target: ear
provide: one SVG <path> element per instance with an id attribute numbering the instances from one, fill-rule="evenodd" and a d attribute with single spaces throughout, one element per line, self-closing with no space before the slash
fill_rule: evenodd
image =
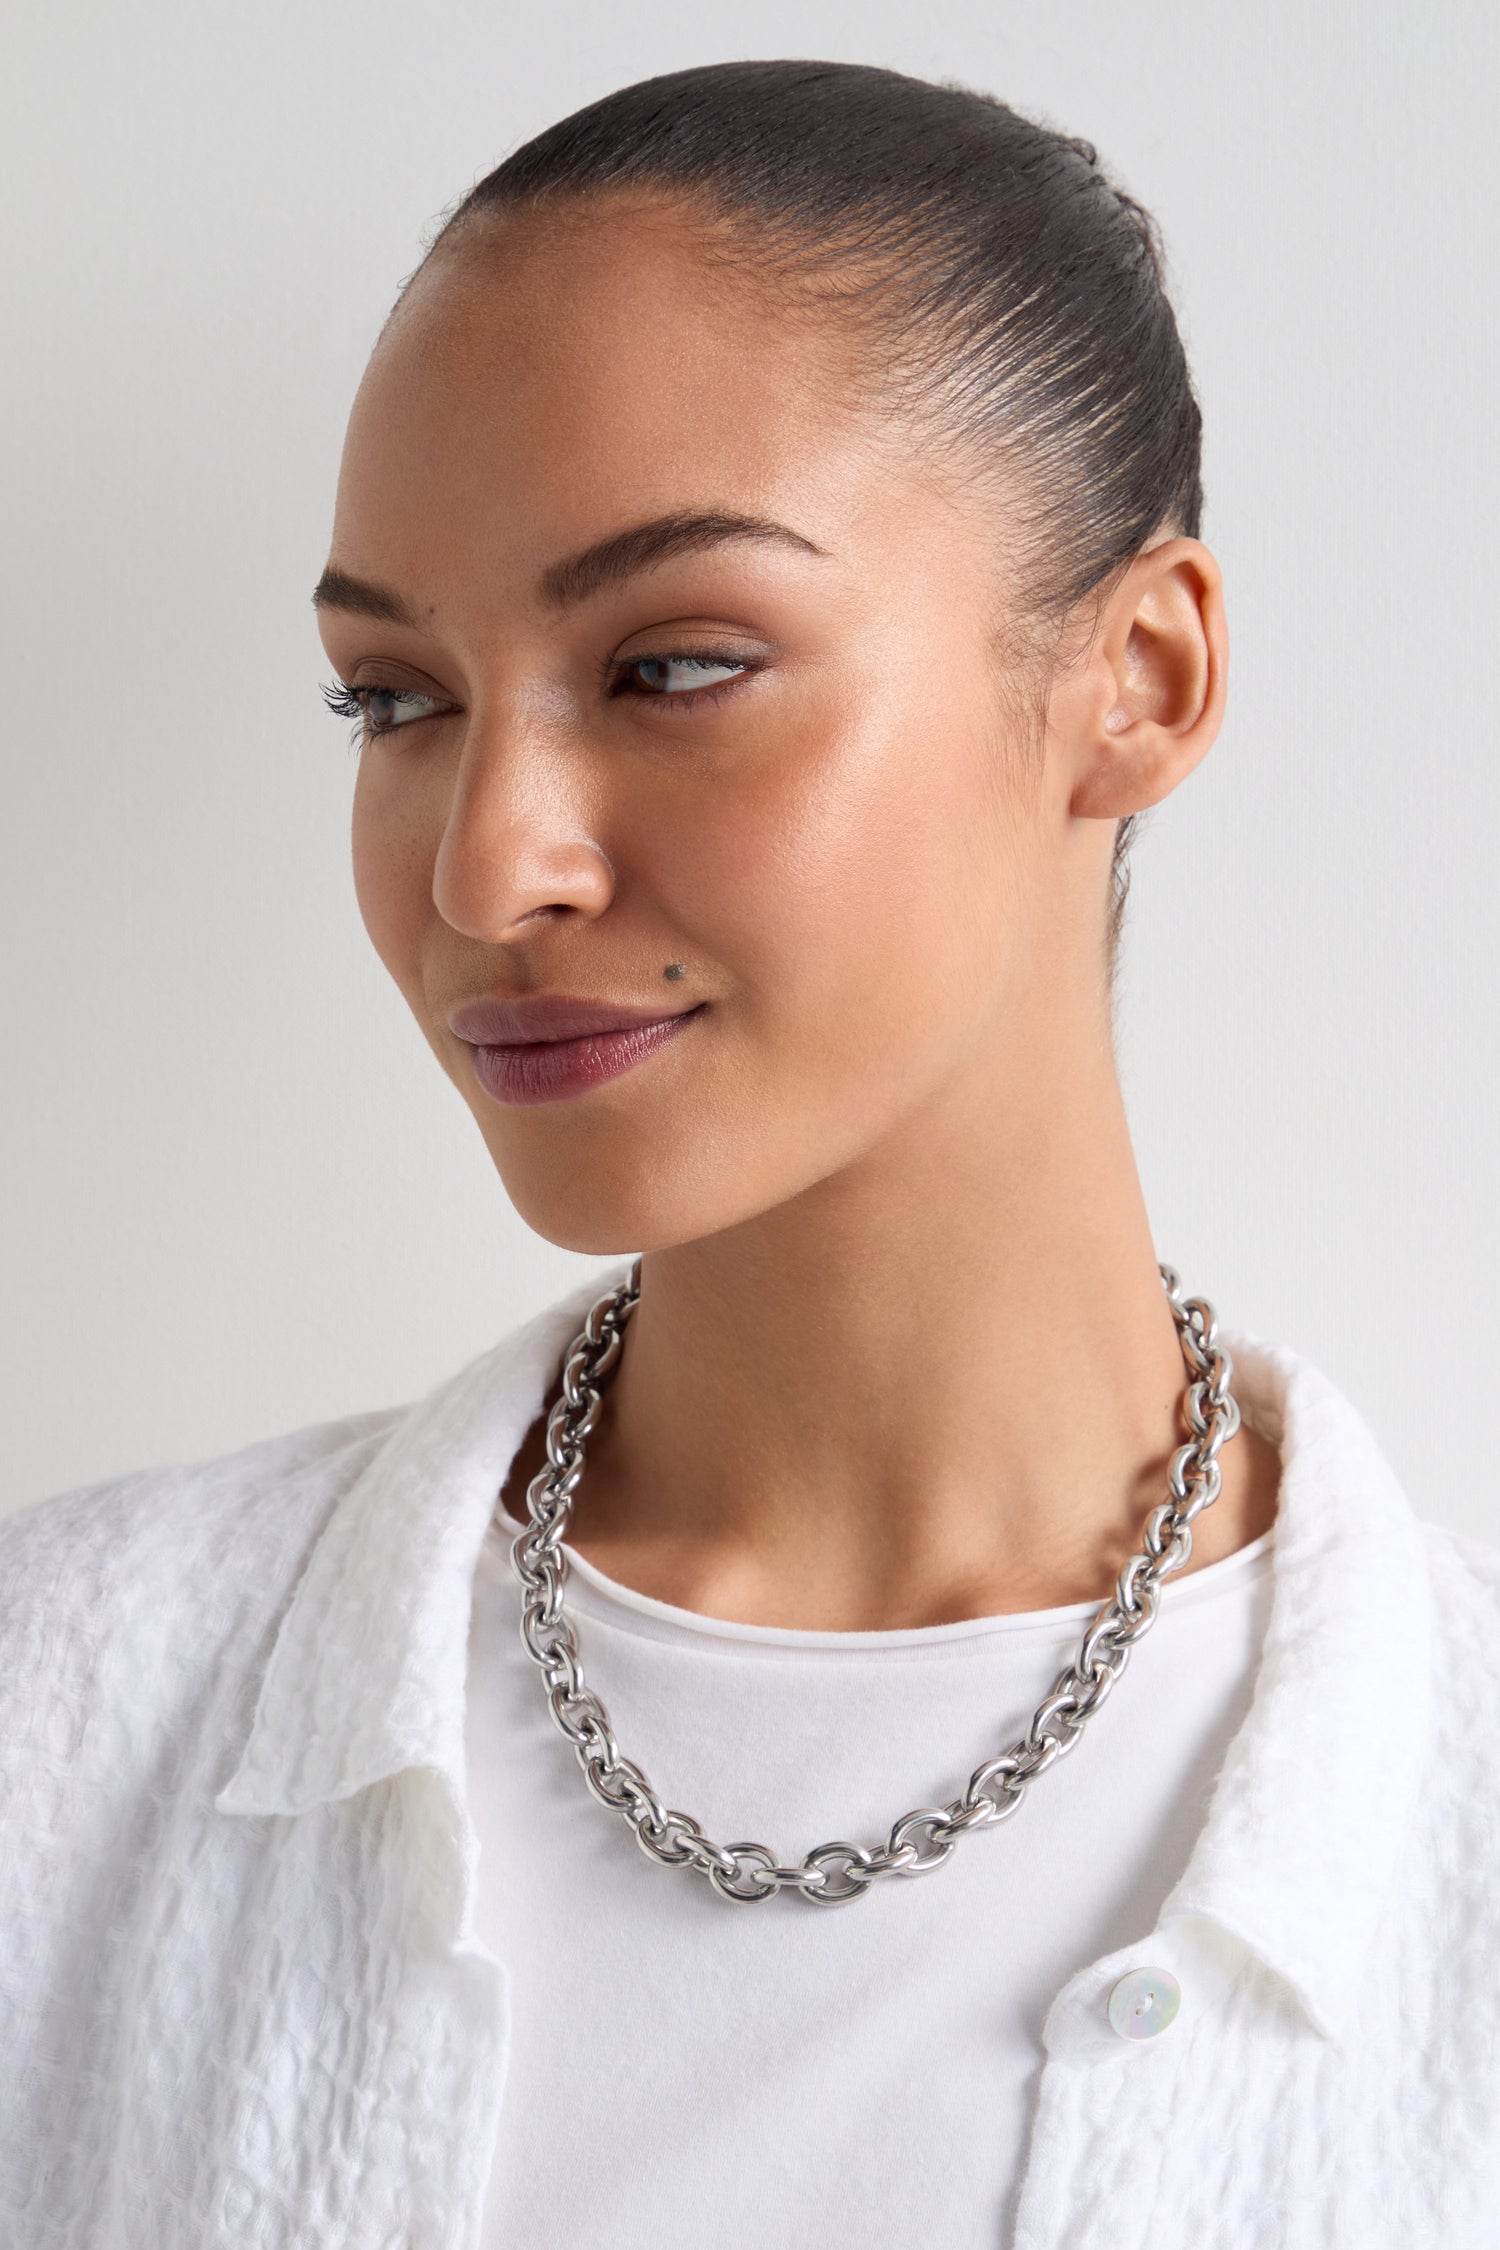
<path id="1" fill-rule="evenodd" d="M 1228 642 L 1220 569 L 1211 552 L 1195 538 L 1171 537 L 1138 555 L 1107 596 L 1076 666 L 1069 666 L 1052 718 L 1068 738 L 1072 784 L 1068 811 L 1083 819 L 1117 819 L 1160 802 L 1199 764 L 1218 734 L 1226 695 Z"/>

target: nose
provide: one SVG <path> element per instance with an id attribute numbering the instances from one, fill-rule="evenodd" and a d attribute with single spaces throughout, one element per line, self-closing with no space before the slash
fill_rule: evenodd
<path id="1" fill-rule="evenodd" d="M 433 899 L 446 922 L 463 935 L 488 943 L 499 943 L 563 912 L 600 915 L 613 898 L 615 874 L 594 832 L 597 804 L 583 752 L 543 727 L 503 715 L 470 724 L 434 866 Z"/>

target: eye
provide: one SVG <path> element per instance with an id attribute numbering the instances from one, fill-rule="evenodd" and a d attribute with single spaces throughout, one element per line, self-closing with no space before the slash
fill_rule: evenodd
<path id="1" fill-rule="evenodd" d="M 325 700 L 332 711 L 356 722 L 368 737 L 386 734 L 419 720 L 428 718 L 451 707 L 438 698 L 415 690 L 374 684 L 351 687 L 341 681 L 323 690 Z"/>
<path id="2" fill-rule="evenodd" d="M 624 661 L 617 669 L 614 692 L 657 698 L 678 697 L 724 686 L 748 673 L 753 668 L 743 660 L 712 654 L 671 654 L 659 656 L 642 656 Z"/>
<path id="3" fill-rule="evenodd" d="M 361 703 L 371 734 L 384 733 L 429 716 L 441 707 L 436 698 L 413 691 L 374 686 L 355 690 L 356 700 Z"/>

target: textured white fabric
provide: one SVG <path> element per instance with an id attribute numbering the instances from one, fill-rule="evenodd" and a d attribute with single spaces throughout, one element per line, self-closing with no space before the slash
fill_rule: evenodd
<path id="1" fill-rule="evenodd" d="M 485 2250 L 535 2250 L 536 2198 L 520 2184 L 537 2165 L 548 2178 L 548 2233 L 569 2250 L 656 2250 L 666 2176 L 681 2241 L 765 2240 L 783 2250 L 821 2250 L 830 2241 L 939 2242 L 945 2250 L 998 2250 L 1008 2236 L 1031 2120 L 1046 2008 L 1068 1976 L 1151 1929 L 1197 1838 L 1222 1755 L 1246 1713 L 1271 1596 L 1270 1536 L 1164 1588 L 1158 1619 L 1082 1746 L 1045 1776 L 1009 1825 L 965 1844 L 939 1874 L 883 1887 L 850 1910 L 815 1912 L 791 1899 L 736 1912 L 694 1878 L 653 1867 L 586 1794 L 520 1643 L 508 1541 L 491 1534 L 481 1553 L 469 1636 L 468 1801 L 480 1843 L 475 1930 L 509 1968 L 513 2046 L 484 2237 Z M 606 1699 L 620 1742 L 672 1804 L 687 1805 L 718 1838 L 761 1837 L 785 1858 L 832 1837 L 882 1838 L 899 1812 L 955 1794 L 978 1761 L 1016 1739 L 1097 1612 L 1098 1602 L 918 1631 L 830 1634 L 759 1629 L 700 1618 L 617 1585 L 570 1551 L 569 1597 L 590 1679 Z M 588 2117 L 592 2162 L 575 2163 L 578 2116 Z"/>
<path id="2" fill-rule="evenodd" d="M 216 1461 L 147 1472 L 48 1501 L 0 1524 L 0 2244 L 31 2250 L 475 2250 L 509 2052 L 506 1968 L 473 1935 L 476 1844 L 465 1801 L 465 1668 L 472 1582 L 497 1490 L 586 1304 L 617 1264 L 415 1403 L 285 1434 Z M 1028 2250 L 1493 2250 L 1500 2199 L 1500 1554 L 1417 1520 L 1366 1426 L 1341 1394 L 1295 1353 L 1225 1330 L 1244 1379 L 1281 1411 L 1283 1470 L 1268 1622 L 1250 1710 L 1230 1746 L 1201 1832 L 1150 1933 L 1072 1974 L 1052 1999 L 1014 2243 Z M 1107 2028 L 1106 1993 L 1145 1954 L 1181 1979 L 1183 2013 L 1158 2040 L 1129 2045 Z M 539 2240 L 548 2240 L 546 2179 L 528 2176 Z"/>

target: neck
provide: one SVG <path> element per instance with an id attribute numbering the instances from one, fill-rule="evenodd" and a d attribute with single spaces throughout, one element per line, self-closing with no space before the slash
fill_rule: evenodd
<path id="1" fill-rule="evenodd" d="M 1189 1377 L 1157 1262 L 1108 1040 L 1073 1051 L 1050 1083 L 994 1065 L 970 1074 L 864 1158 L 748 1223 L 644 1257 L 641 1290 L 576 1501 L 570 1543 L 612 1578 L 687 1609 L 744 1622 L 829 1631 L 910 1627 L 1105 1598 L 1166 1491 L 1167 1462 L 1186 1435 L 1181 1409 Z M 1195 1523 L 1192 1569 L 1223 1557 L 1270 1525 L 1279 1465 L 1273 1448 L 1246 1428 L 1222 1450 L 1222 1495 Z M 515 1514 L 542 1459 L 539 1421 L 513 1470 L 506 1501 Z"/>

